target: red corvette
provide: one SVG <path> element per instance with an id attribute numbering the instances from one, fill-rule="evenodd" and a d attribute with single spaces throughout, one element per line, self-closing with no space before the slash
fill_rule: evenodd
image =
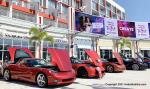
<path id="1" fill-rule="evenodd" d="M 103 65 L 106 71 L 109 72 L 123 72 L 126 68 L 123 62 L 123 60 L 120 55 L 119 53 L 115 52 L 113 52 L 113 53 L 115 57 L 115 58 L 106 59 L 102 59 L 103 63 Z"/>
<path id="2" fill-rule="evenodd" d="M 71 66 L 70 60 L 68 55 L 63 55 L 65 51 L 63 50 L 59 50 L 49 49 L 49 53 L 50 51 L 52 55 L 51 58 L 51 63 L 48 62 L 43 59 L 38 59 L 33 57 L 32 52 L 31 54 L 30 50 L 21 48 L 9 48 L 10 58 L 14 63 L 8 63 L 4 65 L 4 70 L 3 75 L 5 80 L 7 81 L 11 79 L 14 79 L 26 81 L 36 83 L 40 87 L 45 87 L 48 85 L 55 85 L 70 84 L 74 81 L 76 77 L 75 78 L 75 73 Z M 56 64 L 58 65 L 56 67 L 55 63 Z M 54 62 L 55 64 L 53 64 Z"/>
<path id="3" fill-rule="evenodd" d="M 82 61 L 76 58 L 71 57 L 73 58 L 71 58 L 73 68 L 75 69 L 76 73 L 77 76 L 80 77 L 103 77 L 105 74 L 104 70 L 105 71 L 102 65 L 102 62 L 97 59 L 99 59 L 99 55 L 94 51 L 90 50 L 85 50 L 86 54 L 86 55 L 90 58 L 85 61 Z"/>

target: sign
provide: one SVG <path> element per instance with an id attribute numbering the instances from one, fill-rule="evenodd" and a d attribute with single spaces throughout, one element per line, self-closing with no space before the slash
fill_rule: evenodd
<path id="1" fill-rule="evenodd" d="M 149 32 L 148 23 L 144 22 L 135 22 L 136 36 L 136 38 L 149 38 Z"/>
<path id="2" fill-rule="evenodd" d="M 118 33 L 117 20 L 108 18 L 106 18 L 104 19 L 105 25 L 105 35 L 113 36 L 114 37 L 118 37 Z"/>
<path id="3" fill-rule="evenodd" d="M 148 23 L 149 31 L 149 39 L 150 37 L 150 23 Z"/>
<path id="4" fill-rule="evenodd" d="M 76 29 L 74 30 L 79 31 L 83 32 L 82 31 L 89 33 L 104 34 L 105 33 L 104 29 L 105 31 L 104 26 L 104 18 L 90 15 L 83 13 L 76 12 L 75 17 L 75 21 L 76 19 L 75 23 L 76 27 L 75 25 Z"/>
<path id="5" fill-rule="evenodd" d="M 118 21 L 118 32 L 119 36 L 126 37 L 136 37 L 135 24 L 134 22 Z"/>

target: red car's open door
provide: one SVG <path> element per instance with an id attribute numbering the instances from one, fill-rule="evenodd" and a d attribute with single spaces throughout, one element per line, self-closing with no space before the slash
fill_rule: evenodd
<path id="1" fill-rule="evenodd" d="M 103 69 L 102 62 L 100 59 L 100 57 L 97 53 L 97 52 L 90 50 L 86 50 L 84 51 L 88 54 L 86 55 L 90 55 L 89 56 L 95 65 L 98 66 Z"/>
<path id="2" fill-rule="evenodd" d="M 69 54 L 66 50 L 62 49 L 60 49 L 48 48 L 48 51 L 51 56 L 52 63 L 57 65 L 61 71 L 69 71 L 73 68 L 72 67 L 70 59 Z"/>
<path id="3" fill-rule="evenodd" d="M 20 55 L 20 58 L 23 57 L 35 58 L 34 57 L 32 53 L 29 49 L 25 48 L 17 48 L 11 47 L 9 48 L 8 49 L 8 50 L 10 54 L 10 59 L 13 63 L 15 61 L 15 57 L 18 51 L 18 59 Z M 24 57 L 23 55 L 24 53 Z M 21 54 L 21 52 L 22 52 L 22 53 Z M 19 53 L 20 53 L 20 54 L 19 55 Z"/>
<path id="4" fill-rule="evenodd" d="M 124 64 L 123 61 L 123 60 L 119 53 L 117 52 L 113 52 L 114 55 L 117 59 L 119 64 Z"/>

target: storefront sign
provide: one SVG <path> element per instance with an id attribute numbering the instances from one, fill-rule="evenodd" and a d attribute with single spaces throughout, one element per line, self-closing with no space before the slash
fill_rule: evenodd
<path id="1" fill-rule="evenodd" d="M 76 12 L 75 17 L 76 22 L 76 26 L 74 27 L 76 27 L 76 31 L 81 31 L 82 32 L 83 31 L 89 33 L 104 34 L 105 33 L 104 28 L 104 18 L 100 17 L 98 17 L 86 14 L 82 13 Z"/>
<path id="2" fill-rule="evenodd" d="M 118 37 L 118 33 L 117 20 L 108 18 L 106 18 L 104 19 L 105 25 L 105 35 L 113 36 L 114 37 Z"/>
<path id="3" fill-rule="evenodd" d="M 126 37 L 136 37 L 135 24 L 134 22 L 118 21 L 118 32 L 119 36 Z"/>
<path id="4" fill-rule="evenodd" d="M 149 34 L 148 23 L 142 22 L 135 22 L 136 36 L 136 38 L 149 38 Z"/>

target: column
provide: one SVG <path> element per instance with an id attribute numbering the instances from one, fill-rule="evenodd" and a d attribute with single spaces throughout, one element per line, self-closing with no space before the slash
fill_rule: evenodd
<path id="1" fill-rule="evenodd" d="M 133 58 L 135 58 L 136 46 L 135 45 L 136 41 L 132 41 L 131 48 L 131 53 Z"/>

